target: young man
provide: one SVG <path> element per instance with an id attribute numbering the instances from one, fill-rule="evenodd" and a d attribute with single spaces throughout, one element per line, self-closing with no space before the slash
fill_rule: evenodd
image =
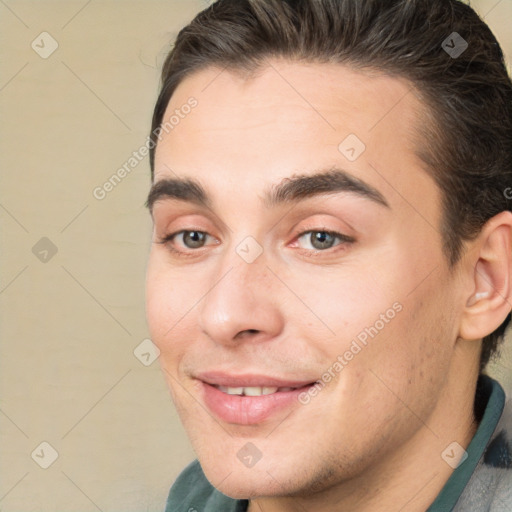
<path id="1" fill-rule="evenodd" d="M 482 373 L 504 332 L 511 309 L 511 258 L 512 88 L 497 41 L 471 8 L 456 0 L 218 0 L 182 30 L 164 65 L 162 90 L 156 105 L 151 136 L 153 185 L 147 200 L 155 226 L 147 277 L 147 317 L 172 396 L 198 457 L 172 485 L 166 511 L 333 512 L 512 511 L 511 409 L 499 384 Z"/>

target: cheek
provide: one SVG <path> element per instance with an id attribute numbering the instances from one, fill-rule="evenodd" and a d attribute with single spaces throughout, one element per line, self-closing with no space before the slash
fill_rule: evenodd
<path id="1" fill-rule="evenodd" d="M 175 334 L 182 328 L 180 318 L 185 319 L 186 312 L 185 307 L 187 303 L 187 292 L 191 288 L 182 285 L 176 277 L 170 273 L 166 265 L 162 263 L 157 255 L 151 254 L 148 265 L 146 279 L 146 317 L 152 341 L 157 345 L 161 352 L 166 352 L 178 345 L 174 342 L 170 345 L 169 340 L 177 340 L 182 339 Z"/>
<path id="2" fill-rule="evenodd" d="M 429 411 L 445 380 L 455 337 L 454 326 L 455 320 L 450 292 L 450 277 L 440 270 L 431 273 L 431 269 L 416 258 L 414 266 L 404 260 L 400 266 L 400 258 L 397 254 L 393 259 L 379 258 L 379 265 L 368 263 L 364 272 L 347 273 L 338 286 L 333 285 L 332 280 L 326 283 L 326 296 L 330 300 L 323 300 L 326 323 L 336 332 L 335 340 L 324 345 L 331 367 L 337 359 L 342 365 L 333 369 L 344 391 L 340 395 L 341 402 L 356 394 L 359 398 L 351 403 L 358 403 L 362 411 L 371 411 L 385 415 L 387 411 L 402 407 L 400 399 L 422 411 Z"/>
<path id="3" fill-rule="evenodd" d="M 165 327 L 169 328 L 169 317 L 168 312 L 172 310 L 171 298 L 172 296 L 165 284 L 164 280 L 160 278 L 156 269 L 151 265 L 149 265 L 146 280 L 146 316 L 148 325 L 153 342 L 159 345 L 165 331 Z"/>
<path id="4" fill-rule="evenodd" d="M 182 311 L 184 299 L 182 294 L 184 293 L 183 287 L 175 285 L 163 266 L 159 266 L 156 258 L 150 258 L 146 280 L 146 317 L 151 339 L 160 351 L 159 362 L 170 392 L 172 400 L 181 416 L 183 411 L 181 404 L 183 396 L 180 400 L 180 387 L 177 383 L 178 375 L 177 369 L 187 348 L 184 340 L 188 339 L 184 334 L 183 329 L 187 319 Z"/>
<path id="5" fill-rule="evenodd" d="M 312 339 L 319 339 L 319 345 L 324 346 L 335 356 L 348 349 L 351 342 L 358 338 L 363 344 L 374 338 L 377 333 L 386 332 L 399 314 L 394 307 L 400 297 L 399 291 L 394 289 L 397 283 L 390 283 L 385 287 L 377 287 L 370 266 L 363 270 L 348 265 L 344 268 L 329 272 L 303 273 L 289 284 L 295 290 L 314 315 L 309 315 L 315 322 L 317 334 L 312 330 L 308 331 Z M 296 319 L 300 322 L 304 322 L 304 310 L 297 307 Z M 318 326 L 323 328 L 318 332 Z"/>
<path id="6" fill-rule="evenodd" d="M 420 302 L 413 304 L 404 301 L 403 310 L 373 338 L 368 339 L 367 345 L 358 344 L 363 348 L 342 368 L 330 394 L 331 399 L 330 410 L 341 412 L 323 420 L 327 429 L 333 432 L 340 432 L 340 443 L 343 438 L 350 439 L 350 448 L 356 453 L 364 453 L 368 443 L 375 443 L 375 449 L 386 450 L 403 442 L 419 429 L 434 410 L 445 381 L 449 362 L 446 337 L 447 318 L 438 317 L 436 322 L 428 321 L 431 317 Z M 317 404 L 312 402 L 311 407 L 318 407 L 320 416 L 322 404 L 320 399 Z"/>
<path id="7" fill-rule="evenodd" d="M 409 297 L 402 299 L 403 309 L 371 343 L 362 361 L 368 376 L 365 380 L 366 393 L 370 398 L 370 402 L 381 404 L 384 410 L 398 410 L 408 408 L 420 417 L 427 418 L 436 403 L 447 378 L 453 344 L 452 336 L 453 322 L 452 314 L 446 302 L 443 312 L 443 298 L 432 289 L 427 289 L 413 298 Z"/>

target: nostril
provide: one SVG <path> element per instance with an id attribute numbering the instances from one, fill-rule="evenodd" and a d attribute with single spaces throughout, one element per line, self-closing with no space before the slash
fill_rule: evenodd
<path id="1" fill-rule="evenodd" d="M 247 337 L 248 336 L 253 336 L 260 333 L 262 331 L 255 329 L 248 329 L 241 331 L 236 335 L 235 339 L 237 339 L 241 340 Z"/>

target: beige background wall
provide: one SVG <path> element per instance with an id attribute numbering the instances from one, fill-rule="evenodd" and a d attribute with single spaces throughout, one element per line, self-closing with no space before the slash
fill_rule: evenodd
<path id="1" fill-rule="evenodd" d="M 164 48 L 181 26 L 208 3 L 202 0 L 130 1 L 32 1 L 0 0 L 0 38 L 3 51 L 0 63 L 0 218 L 1 222 L 0 277 L 1 336 L 0 383 L 0 509 L 7 512 L 30 511 L 162 511 L 170 483 L 193 455 L 171 404 L 157 362 L 145 367 L 133 351 L 148 335 L 144 314 L 144 278 L 150 235 L 150 219 L 143 205 L 149 187 L 149 166 L 147 157 L 100 201 L 92 194 L 142 146 L 148 133 Z M 512 0 L 483 0 L 473 3 L 486 18 L 511 58 L 512 52 Z M 512 349 L 509 341 L 504 358 L 491 369 L 512 391 Z M 52 462 L 52 449 L 40 443 L 48 442 L 59 454 L 48 470 L 39 466 Z M 52 55 L 46 55 L 56 43 L 59 47 Z"/>

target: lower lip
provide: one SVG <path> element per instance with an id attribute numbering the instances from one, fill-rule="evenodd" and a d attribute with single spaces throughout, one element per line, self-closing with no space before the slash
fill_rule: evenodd
<path id="1" fill-rule="evenodd" d="M 224 422 L 242 425 L 251 425 L 261 423 L 279 411 L 289 408 L 294 405 L 297 406 L 301 405 L 298 399 L 299 395 L 310 388 L 313 385 L 309 385 L 289 391 L 277 392 L 272 394 L 253 397 L 249 396 L 233 395 L 226 394 L 215 387 L 202 381 L 203 395 L 204 401 L 209 410 L 216 416 Z"/>

